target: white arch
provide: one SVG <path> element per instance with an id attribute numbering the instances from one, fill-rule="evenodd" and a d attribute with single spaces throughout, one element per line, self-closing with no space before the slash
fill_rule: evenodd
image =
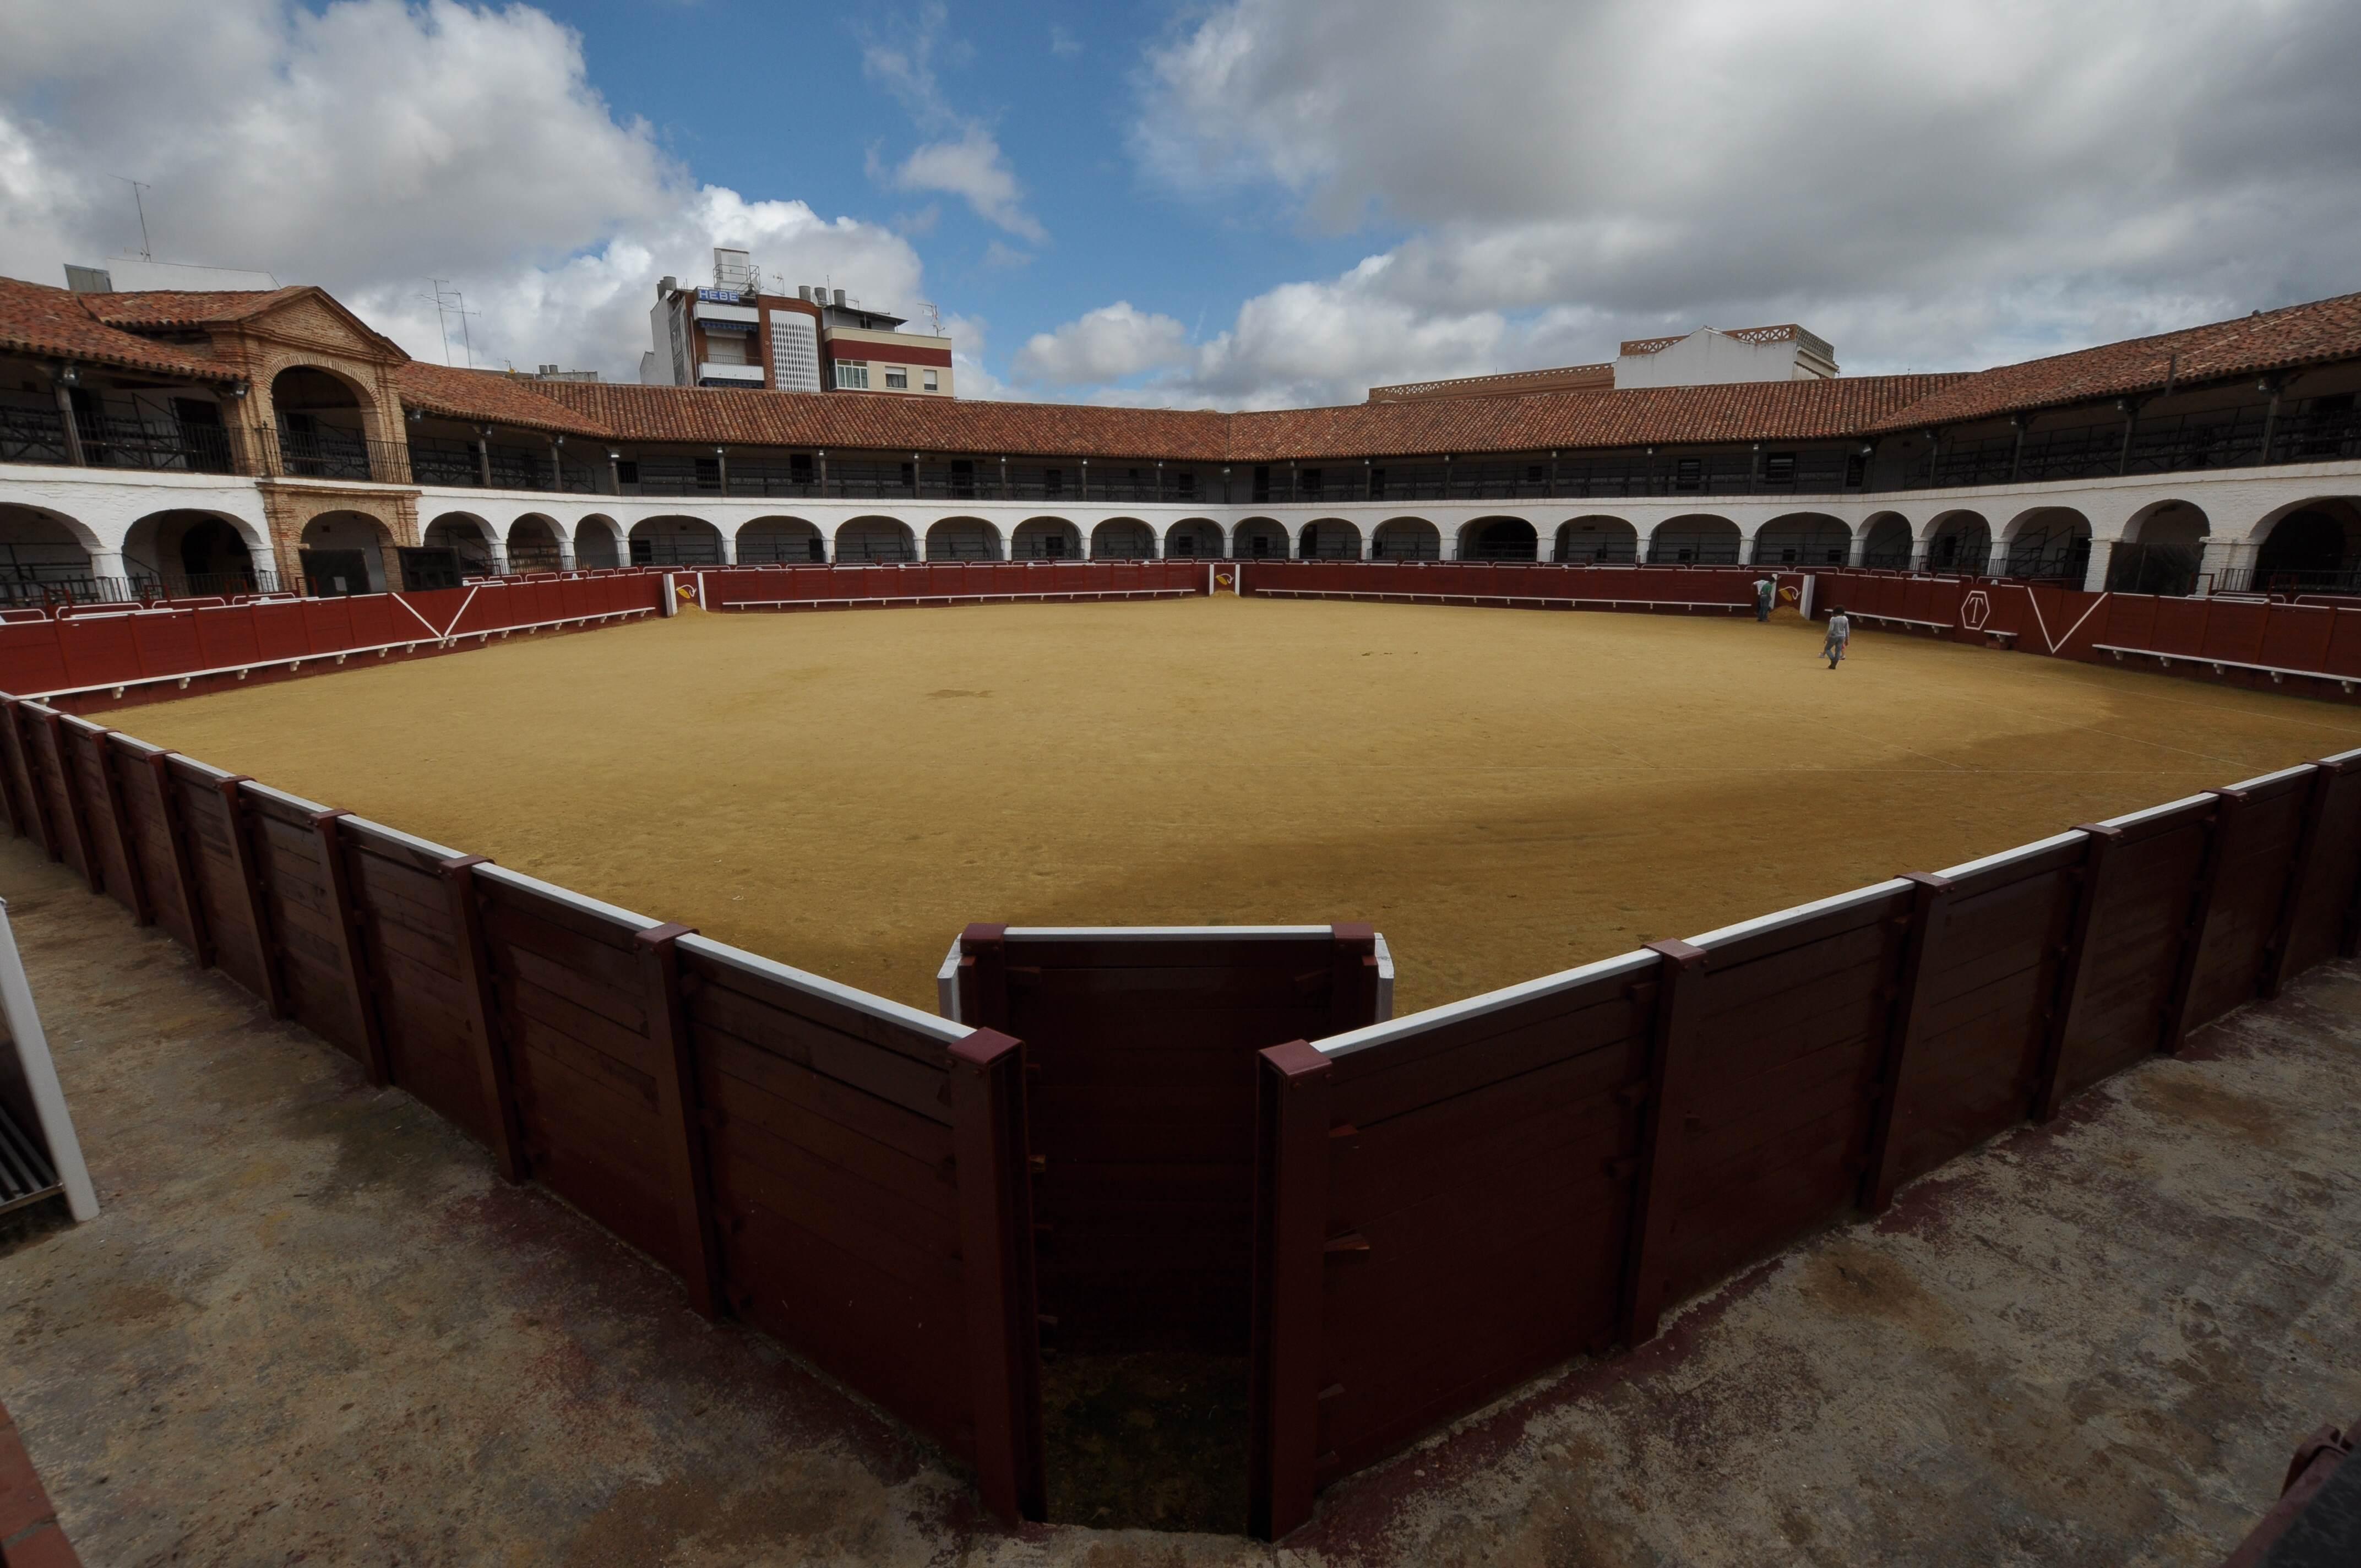
<path id="1" fill-rule="evenodd" d="M 958 515 L 939 519 L 928 528 L 925 543 L 927 560 L 1005 560 L 1006 553 L 1001 530 L 987 519 L 970 515 Z"/>
<path id="2" fill-rule="evenodd" d="M 1137 517 L 1116 516 L 1102 520 L 1092 531 L 1089 552 L 1091 558 L 1155 558 L 1159 553 L 1156 531 L 1148 524 Z"/>
<path id="3" fill-rule="evenodd" d="M 831 557 L 841 562 L 908 562 L 919 559 L 916 536 L 909 525 L 899 518 L 883 514 L 865 514 L 840 521 L 832 532 Z"/>
<path id="4" fill-rule="evenodd" d="M 1586 514 L 1562 521 L 1553 532 L 1550 558 L 1561 562 L 1590 562 L 1630 563 L 1638 560 L 1639 532 L 1630 520 L 1609 514 Z"/>

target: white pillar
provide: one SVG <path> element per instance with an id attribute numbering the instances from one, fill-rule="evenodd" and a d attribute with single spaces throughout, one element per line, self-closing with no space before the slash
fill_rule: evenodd
<path id="1" fill-rule="evenodd" d="M 1855 526 L 1852 531 L 1846 556 L 1846 565 L 1850 567 L 1860 568 L 1863 564 L 1869 529 L 1869 525 L 1865 521 Z"/>
<path id="2" fill-rule="evenodd" d="M 719 530 L 719 554 L 721 563 L 726 565 L 731 565 L 736 564 L 734 534 L 726 530 Z"/>
<path id="3" fill-rule="evenodd" d="M 1740 538 L 1738 564 L 1741 565 L 1752 565 L 1755 564 L 1755 541 L 1763 523 L 1758 521 L 1751 527 L 1743 523 L 1739 524 Z"/>
<path id="4" fill-rule="evenodd" d="M 93 577 L 122 579 L 126 577 L 125 560 L 120 551 L 94 550 L 89 552 Z"/>
<path id="5" fill-rule="evenodd" d="M 576 545 L 571 535 L 559 532 L 557 543 L 560 570 L 576 570 L 577 562 Z"/>
<path id="6" fill-rule="evenodd" d="M 2243 540 L 2208 537 L 2202 540 L 2200 569 L 2203 586 L 2210 592 L 2224 591 L 2225 581 L 2233 589 L 2241 590 L 2252 587 L 2249 576 L 2258 548 Z"/>

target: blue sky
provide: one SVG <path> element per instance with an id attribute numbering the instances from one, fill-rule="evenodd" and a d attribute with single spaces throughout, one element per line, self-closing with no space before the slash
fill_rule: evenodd
<path id="1" fill-rule="evenodd" d="M 324 285 L 422 358 L 443 354 L 428 278 L 466 291 L 478 363 L 636 372 L 657 276 L 705 272 L 713 245 L 743 244 L 791 283 L 829 276 L 875 305 L 937 304 L 960 346 L 959 393 L 1237 408 L 1360 400 L 1371 383 L 1598 360 L 1625 337 L 1797 321 L 1834 343 L 1846 372 L 1971 368 L 2361 289 L 2361 7 L 2344 0 L 1960 0 L 1936 7 L 1839 0 L 1143 0 L 1104 5 L 902 0 L 860 7 L 434 0 L 82 0 L 0 7 L 0 274 L 59 282 L 60 264 L 121 256 L 138 236 L 118 174 L 145 180 L 158 256 Z"/>

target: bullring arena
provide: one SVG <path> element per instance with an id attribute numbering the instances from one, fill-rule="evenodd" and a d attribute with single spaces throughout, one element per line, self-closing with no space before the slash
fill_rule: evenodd
<path id="1" fill-rule="evenodd" d="M 170 1555 L 607 1562 L 1758 1560 L 1765 1541 L 1843 1561 L 2218 1559 L 2268 1506 L 2295 1440 L 2361 1395 L 2349 1334 L 2361 932 L 2361 471 L 2350 299 L 1993 371 L 1218 415 L 533 384 L 415 366 L 319 291 L 162 300 L 0 296 L 134 409 L 159 377 L 223 399 L 218 449 L 85 422 L 60 382 L 53 442 L 28 404 L 0 489 L 27 567 L 0 630 L 8 912 L 96 1186 L 69 1190 L 60 1104 L 0 1080 L 0 1110 L 44 1139 L 0 1254 L 18 1299 L 10 1409 L 66 1530 L 97 1561 Z M 708 470 L 678 433 L 699 420 L 727 432 Z M 1841 667 L 1819 658 L 1837 606 L 1857 629 Z M 39 1036 L 0 964 L 14 1038 Z"/>

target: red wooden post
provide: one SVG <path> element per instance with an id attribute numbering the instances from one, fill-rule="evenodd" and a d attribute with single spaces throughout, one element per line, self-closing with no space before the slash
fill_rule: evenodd
<path id="1" fill-rule="evenodd" d="M 1901 967 L 1890 1016 L 1888 1041 L 1872 1121 L 1868 1166 L 1863 1179 L 1859 1205 L 1872 1214 L 1888 1208 L 1901 1179 L 1896 1133 L 1911 1105 L 1912 1083 L 1922 1033 L 1927 952 L 1946 930 L 1952 883 L 1940 875 L 1905 873 L 1915 885 Z"/>
<path id="2" fill-rule="evenodd" d="M 1325 1246 L 1329 1204 L 1332 1062 L 1304 1041 L 1295 1041 L 1260 1051 L 1257 1080 L 1254 1279 L 1251 1345 L 1248 1500 L 1250 1532 L 1266 1541 L 1279 1540 L 1311 1519 L 1323 1457 L 1320 1430 Z"/>
<path id="3" fill-rule="evenodd" d="M 25 727 L 28 713 L 22 699 L 9 698 L 5 705 L 7 736 L 13 760 L 21 772 L 23 786 L 29 792 L 27 821 L 33 830 L 33 835 L 54 862 L 62 859 L 61 843 L 51 804 L 43 786 L 34 751 Z"/>
<path id="4" fill-rule="evenodd" d="M 655 1074 L 657 1118 L 664 1130 L 664 1149 L 685 1282 L 692 1307 L 708 1320 L 720 1314 L 724 1295 L 708 1163 L 702 1138 L 697 1071 L 686 1014 L 675 943 L 693 929 L 675 922 L 635 933 L 651 1039 L 665 1064 Z"/>
<path id="5" fill-rule="evenodd" d="M 1331 926 L 1333 943 L 1330 1034 L 1340 1034 L 1378 1022 L 1378 981 L 1375 945 L 1376 932 L 1372 925 L 1349 923 Z"/>
<path id="6" fill-rule="evenodd" d="M 2320 832 L 2334 784 L 2347 768 L 2346 762 L 2324 761 L 2314 762 L 2281 901 L 2267 946 L 2258 983 L 2258 996 L 2266 1001 L 2278 995 L 2288 979 L 2291 940 L 2302 901 L 2315 876 L 2326 874 L 2314 865 Z"/>
<path id="7" fill-rule="evenodd" d="M 1005 937 L 1006 927 L 1001 924 L 972 923 L 961 932 L 961 943 L 962 955 L 956 980 L 961 1021 L 972 1028 L 1007 1029 L 1009 1018 Z"/>
<path id="8" fill-rule="evenodd" d="M 2085 861 L 2075 872 L 2078 889 L 2065 942 L 2059 951 L 2058 988 L 2045 1014 L 2046 1036 L 2029 1109 L 2029 1119 L 2037 1124 L 2053 1120 L 2060 1102 L 2066 1051 L 2094 957 L 2089 939 L 2094 917 L 2106 891 L 2106 870 L 2112 851 L 2124 837 L 2122 828 L 2102 824 L 2084 824 L 2076 829 L 2087 835 Z"/>
<path id="9" fill-rule="evenodd" d="M 480 908 L 475 890 L 474 867 L 489 862 L 485 856 L 467 855 L 438 861 L 451 918 L 464 1006 L 468 1011 L 479 1094 L 485 1110 L 496 1165 L 505 1180 L 521 1183 L 529 1175 L 511 1064 L 499 1025 L 499 1014 Z"/>
<path id="10" fill-rule="evenodd" d="M 967 1354 L 979 1487 L 987 1508 L 1005 1521 L 1042 1520 L 1047 1510 L 1040 1387 L 1039 1321 L 1035 1273 L 1022 1043 L 990 1029 L 979 1029 L 950 1047 L 950 1084 L 960 1222 L 962 1290 L 968 1330 Z"/>
<path id="11" fill-rule="evenodd" d="M 78 771 L 65 735 L 63 715 L 52 709 L 45 715 L 45 726 L 55 759 L 68 817 L 66 830 L 71 833 L 82 853 L 85 879 L 90 892 L 102 894 L 104 891 L 104 872 L 96 851 L 88 809 L 78 778 Z"/>
<path id="12" fill-rule="evenodd" d="M 0 802 L 5 802 L 11 836 L 19 838 L 33 837 L 32 806 L 23 799 L 19 785 L 15 714 L 19 699 L 0 696 Z"/>
<path id="13" fill-rule="evenodd" d="M 1620 1336 L 1627 1344 L 1639 1344 L 1655 1335 L 1668 1293 L 1670 1245 L 1678 1207 L 1701 1041 L 1698 1025 L 1708 953 L 1682 940 L 1665 940 L 1646 944 L 1663 959 L 1656 980 L 1650 1085 L 1644 1111 L 1622 1291 Z"/>
<path id="14" fill-rule="evenodd" d="M 263 999 L 272 1018 L 285 1018 L 291 1012 L 288 994 L 258 861 L 248 836 L 241 786 L 248 775 L 232 775 L 217 782 L 227 817 L 226 838 L 241 883 L 266 993 Z"/>
<path id="15" fill-rule="evenodd" d="M 365 916 L 355 894 L 339 825 L 350 812 L 339 809 L 313 814 L 311 823 L 319 843 L 324 875 L 334 908 L 339 964 L 362 1045 L 362 1060 L 368 1083 L 381 1088 L 392 1082 L 390 1056 L 383 1035 L 381 1019 L 360 927 Z"/>
<path id="16" fill-rule="evenodd" d="M 128 900 L 137 924 L 144 927 L 155 923 L 155 909 L 148 886 L 128 801 L 116 769 L 116 748 L 110 740 L 118 732 L 102 728 L 94 732 L 91 740 L 101 776 L 101 783 L 130 886 Z"/>
<path id="17" fill-rule="evenodd" d="M 2239 830 L 2251 799 L 2247 792 L 2235 788 L 2207 790 L 2216 800 L 2215 810 L 2205 825 L 2206 842 L 2183 929 L 2183 936 L 2157 1047 L 2160 1054 L 2175 1055 L 2182 1048 L 2188 1029 L 2187 1011 L 2193 981 L 2215 908 L 2214 895 L 2230 841 Z"/>
<path id="18" fill-rule="evenodd" d="M 207 917 L 199 892 L 194 865 L 194 850 L 179 793 L 169 765 L 169 752 L 157 751 L 148 759 L 172 857 L 171 870 L 176 892 L 192 938 L 193 955 L 201 969 L 213 967 L 216 957 Z"/>

